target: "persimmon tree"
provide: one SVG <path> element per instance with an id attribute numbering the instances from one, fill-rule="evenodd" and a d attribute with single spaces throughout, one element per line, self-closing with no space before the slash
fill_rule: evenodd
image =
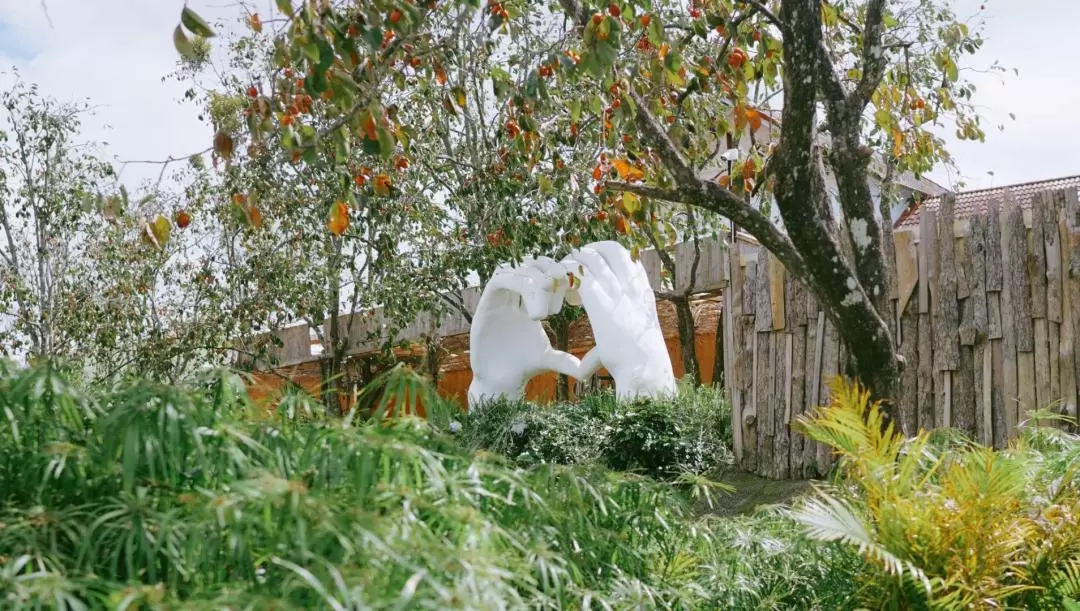
<path id="1" fill-rule="evenodd" d="M 679 2 L 561 0 L 552 4 L 458 0 L 436 2 L 327 0 L 297 4 L 281 0 L 273 22 L 274 65 L 247 104 L 247 130 L 216 132 L 215 154 L 228 166 L 241 142 L 275 151 L 282 158 L 305 164 L 325 160 L 347 180 L 354 148 L 386 162 L 432 145 L 453 158 L 441 166 L 455 177 L 440 195 L 447 202 L 466 202 L 472 178 L 485 172 L 510 177 L 522 209 L 554 200 L 590 201 L 634 247 L 650 242 L 636 226 L 662 227 L 681 204 L 722 216 L 753 236 L 809 287 L 851 347 L 852 369 L 882 399 L 894 396 L 899 367 L 888 323 L 888 259 L 881 213 L 871 195 L 869 164 L 875 152 L 883 153 L 893 171 L 923 172 L 950 159 L 936 130 L 953 125 L 961 138 L 984 138 L 960 64 L 982 41 L 957 18 L 947 0 L 695 0 Z M 474 205 L 460 207 L 466 231 L 489 231 L 505 219 L 483 207 L 492 190 L 478 189 Z M 194 57 L 211 31 L 187 10 L 176 34 L 177 49 Z M 750 146 L 731 172 L 715 171 L 718 153 L 750 136 Z M 295 112 L 297 96 L 318 101 L 318 118 Z M 442 109 L 427 120 L 413 112 L 421 99 Z M 546 225 L 538 241 L 576 234 Z M 759 141 L 753 136 L 765 122 L 773 126 L 776 137 Z M 483 70 L 450 72 L 479 56 Z M 834 178 L 838 192 L 835 203 L 825 184 Z M 254 29 L 266 27 L 253 13 L 248 18 Z M 488 157 L 455 154 L 472 148 Z M 351 211 L 360 204 L 346 195 L 343 199 Z M 523 36 L 531 42 L 526 49 L 514 45 Z M 504 242 L 496 230 L 492 242 Z"/>

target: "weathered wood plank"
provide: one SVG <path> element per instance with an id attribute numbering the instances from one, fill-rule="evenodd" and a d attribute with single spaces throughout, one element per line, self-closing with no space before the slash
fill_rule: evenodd
<path id="1" fill-rule="evenodd" d="M 1026 230 L 1020 208 L 1011 191 L 1006 191 L 1006 200 L 1002 230 L 1002 255 L 1004 283 L 1004 293 L 1008 293 L 1010 304 L 1007 308 L 1003 302 L 1003 315 L 1013 323 L 1015 332 L 1016 350 L 1020 352 L 1034 352 L 1034 329 L 1032 311 L 1032 296 L 1029 269 L 1030 252 Z"/>
<path id="2" fill-rule="evenodd" d="M 775 434 L 774 423 L 774 390 L 775 338 L 772 333 L 758 331 L 756 339 L 758 354 L 758 369 L 754 387 L 757 392 L 757 409 L 758 425 L 757 429 L 758 463 L 757 473 L 765 477 L 771 477 L 773 464 L 773 446 Z"/>
<path id="3" fill-rule="evenodd" d="M 821 375 L 821 388 L 820 393 L 821 403 L 827 403 L 830 399 L 832 386 L 839 372 L 839 359 L 840 343 L 838 330 L 832 320 L 825 318 L 825 340 L 823 344 Z M 818 444 L 817 462 L 820 472 L 825 473 L 832 465 L 832 449 L 823 444 Z"/>
<path id="4" fill-rule="evenodd" d="M 967 251 L 969 238 L 971 229 L 971 223 L 967 222 L 961 229 L 954 242 L 955 248 L 956 282 L 957 298 L 961 302 L 970 297 L 970 275 L 972 274 L 970 258 Z"/>
<path id="5" fill-rule="evenodd" d="M 808 322 L 808 316 L 807 312 L 808 302 L 807 294 L 808 290 L 805 284 L 795 278 L 794 274 L 786 274 L 786 317 L 787 315 L 786 327 L 792 330 L 801 325 L 806 325 Z"/>
<path id="6" fill-rule="evenodd" d="M 772 330 L 783 330 L 786 322 L 785 269 L 775 256 L 769 253 L 769 284 L 770 290 L 769 297 L 770 301 Z"/>
<path id="7" fill-rule="evenodd" d="M 954 220 L 955 198 L 951 195 L 947 195 L 942 198 L 937 225 L 937 265 L 932 265 L 932 273 L 936 267 L 937 276 L 936 289 L 933 281 L 931 284 L 931 297 L 934 314 L 933 321 L 935 348 L 935 369 L 939 371 L 955 371 L 960 367 L 959 346 L 959 314 L 958 310 L 955 241 L 953 230 Z M 943 388 L 943 397 L 951 393 L 951 388 Z"/>
<path id="8" fill-rule="evenodd" d="M 1005 386 L 1004 339 L 994 339 L 989 342 L 991 354 L 991 373 L 990 384 L 993 443 L 995 448 L 1001 449 L 1005 447 L 1008 439 L 1007 411 L 1004 386 Z M 1012 374 L 1015 379 L 1015 365 Z"/>
<path id="9" fill-rule="evenodd" d="M 920 313 L 918 317 L 918 337 L 917 394 L 918 425 L 919 429 L 932 430 L 935 426 L 934 420 L 935 406 L 933 354 L 933 337 L 930 313 Z"/>
<path id="10" fill-rule="evenodd" d="M 755 330 L 759 332 L 772 331 L 772 304 L 771 297 L 772 277 L 770 269 L 773 262 L 770 256 L 759 257 L 756 282 L 754 289 L 756 302 L 755 311 Z"/>
<path id="11" fill-rule="evenodd" d="M 1072 384 L 1080 393 L 1080 357 L 1077 353 L 1080 348 L 1080 200 L 1075 189 L 1067 189 L 1064 194 L 1064 207 L 1061 220 L 1063 237 L 1061 241 L 1063 256 L 1063 275 L 1066 286 L 1063 292 L 1068 294 L 1068 309 L 1063 311 L 1063 318 L 1070 318 L 1069 341 L 1070 358 L 1072 365 Z M 1077 417 L 1080 400 L 1075 393 L 1069 396 L 1074 398 L 1073 402 L 1066 406 L 1067 413 L 1073 417 Z M 1071 316 L 1065 316 L 1066 312 L 1071 312 Z M 1062 345 L 1065 341 L 1063 332 Z"/>
<path id="12" fill-rule="evenodd" d="M 756 261 L 748 261 L 744 267 L 745 271 L 743 275 L 742 290 L 743 315 L 749 317 L 756 317 L 758 299 L 757 285 L 758 287 L 758 267 Z"/>
<path id="13" fill-rule="evenodd" d="M 1062 247 L 1059 220 L 1064 204 L 1064 193 L 1060 192 L 1049 195 L 1047 202 L 1047 207 L 1042 214 L 1047 286 L 1046 290 L 1047 306 L 1047 319 L 1055 323 L 1061 323 L 1063 314 L 1062 301 L 1063 278 L 1062 273 Z"/>
<path id="14" fill-rule="evenodd" d="M 987 300 L 986 291 L 986 216 L 980 215 L 973 218 L 970 230 L 969 242 L 967 251 L 971 267 L 971 273 L 969 277 L 971 316 L 976 342 L 986 340 L 989 329 Z"/>
<path id="15" fill-rule="evenodd" d="M 918 345 L 919 341 L 918 330 L 919 313 L 917 303 L 909 301 L 900 319 L 900 333 L 902 340 L 899 349 L 900 356 L 904 359 L 905 365 L 901 373 L 899 396 L 899 408 L 900 426 L 906 436 L 914 436 L 918 431 Z"/>
<path id="16" fill-rule="evenodd" d="M 754 330 L 754 322 L 752 318 L 744 316 L 743 330 L 745 346 L 750 355 L 751 371 L 748 381 L 748 389 L 749 403 L 744 407 L 742 416 L 743 440 L 743 459 L 740 464 L 745 472 L 758 473 L 759 456 L 758 419 L 757 415 L 762 397 L 758 382 L 759 374 L 759 368 L 764 367 L 763 359 L 767 357 L 760 354 L 757 334 Z"/>
<path id="17" fill-rule="evenodd" d="M 1026 266 L 1021 267 L 1021 262 L 1026 261 L 1026 257 L 1018 260 L 1024 253 L 1018 246 L 1018 237 L 1016 227 L 1019 211 L 1015 205 L 1007 205 L 1003 211 L 1001 245 L 1004 283 L 1001 298 L 1003 350 L 1003 389 L 1005 420 L 1005 436 L 1008 440 L 1014 437 L 1018 420 L 1019 393 L 1017 383 L 1017 303 L 1020 293 L 1030 293 L 1017 286 L 1018 282 L 1013 279 L 1019 270 L 1026 274 Z"/>
<path id="18" fill-rule="evenodd" d="M 725 283 L 722 306 L 723 325 L 724 375 L 723 388 L 731 407 L 732 447 L 736 460 L 741 459 L 742 449 L 742 429 L 741 425 L 742 405 L 742 393 L 737 378 L 736 354 L 739 348 L 735 326 L 736 321 L 741 319 L 741 267 L 739 263 L 739 248 L 737 244 L 730 244 L 728 249 L 720 250 L 721 265 L 725 271 Z M 740 286 L 739 290 L 733 289 Z"/>
<path id="19" fill-rule="evenodd" d="M 967 433 L 972 439 L 976 439 L 979 432 L 977 424 L 975 377 L 975 357 L 974 346 L 960 346 L 960 369 L 951 373 L 953 390 L 952 397 L 951 426 Z"/>
<path id="20" fill-rule="evenodd" d="M 1059 212 L 1059 241 L 1062 258 L 1059 274 L 1062 282 L 1062 319 L 1059 335 L 1059 350 L 1058 354 L 1061 384 L 1062 411 L 1076 415 L 1077 410 L 1078 378 L 1075 360 L 1076 310 L 1080 305 L 1073 302 L 1073 282 L 1070 276 L 1070 253 L 1072 249 L 1070 242 L 1071 237 L 1065 211 L 1063 207 Z"/>
<path id="21" fill-rule="evenodd" d="M 790 333 L 773 333 L 772 341 L 775 347 L 774 374 L 775 393 L 773 405 L 774 409 L 774 430 L 772 476 L 777 479 L 790 479 L 790 428 L 791 360 L 792 338 Z"/>
<path id="22" fill-rule="evenodd" d="M 812 313 L 812 322 L 807 326 L 806 385 L 806 405 L 804 413 L 811 413 L 818 407 L 818 399 L 820 376 L 820 365 L 823 348 L 824 330 L 824 314 L 816 312 L 816 307 L 811 307 L 808 311 Z M 817 443 L 803 437 L 803 457 L 802 461 L 803 473 L 806 478 L 818 475 L 817 466 Z"/>
<path id="23" fill-rule="evenodd" d="M 792 416 L 789 422 L 793 422 L 808 411 L 806 401 L 808 325 L 804 323 L 793 327 L 792 340 L 792 358 L 790 366 L 790 382 L 791 394 L 789 403 Z M 792 478 L 804 478 L 804 437 L 796 432 L 789 429 L 790 445 L 790 472 Z M 805 299 L 803 299 L 803 310 L 805 313 Z"/>
<path id="24" fill-rule="evenodd" d="M 1043 215 L 1047 208 L 1052 206 L 1050 194 L 1046 192 L 1040 192 L 1033 196 L 1031 212 L 1032 218 L 1030 236 L 1030 248 L 1028 252 L 1028 273 L 1032 295 L 1031 312 L 1033 318 L 1047 318 L 1047 265 L 1045 248 Z"/>
<path id="25" fill-rule="evenodd" d="M 1034 338 L 1035 342 L 1034 359 L 1034 379 L 1035 405 L 1040 408 L 1048 406 L 1052 400 L 1050 393 L 1050 362 L 1048 321 L 1044 318 L 1034 320 Z"/>
<path id="26" fill-rule="evenodd" d="M 953 387 L 952 380 L 954 371 L 950 370 L 943 370 L 935 373 L 935 388 L 937 396 L 937 402 L 934 413 L 934 424 L 935 428 L 947 428 L 952 426 L 952 399 Z"/>
<path id="27" fill-rule="evenodd" d="M 977 433 L 976 439 L 979 443 L 989 446 L 993 444 L 993 427 L 990 395 L 992 379 L 992 368 L 991 351 L 986 340 L 980 340 L 973 348 L 973 377 L 975 397 L 975 425 Z"/>
<path id="28" fill-rule="evenodd" d="M 1001 201 L 995 198 L 989 201 L 987 205 L 987 218 L 986 283 L 986 290 L 998 292 L 1003 291 L 1003 276 L 1001 243 L 1000 238 L 1002 231 L 1000 212 Z"/>
<path id="29" fill-rule="evenodd" d="M 1050 383 L 1049 396 L 1051 402 L 1062 402 L 1058 405 L 1063 407 L 1060 379 L 1060 324 L 1055 322 L 1048 321 L 1049 341 L 1049 352 L 1048 356 L 1050 372 L 1049 375 L 1049 385 Z"/>
<path id="30" fill-rule="evenodd" d="M 1031 412 L 1037 407 L 1036 397 L 1035 352 L 1017 352 L 1017 381 L 1019 404 L 1017 417 L 1019 423 L 1030 418 Z"/>
<path id="31" fill-rule="evenodd" d="M 895 249 L 898 305 L 898 311 L 902 313 L 906 311 L 907 305 L 917 287 L 919 278 L 919 262 L 918 253 L 915 242 L 915 233 L 911 231 L 899 231 L 894 234 Z"/>
<path id="32" fill-rule="evenodd" d="M 961 347 L 975 345 L 977 334 L 975 322 L 975 300 L 971 292 L 971 282 L 974 276 L 973 261 L 967 245 L 971 242 L 969 235 L 957 243 L 957 267 L 961 270 L 966 270 L 963 275 L 964 281 L 968 283 L 967 295 L 959 297 L 959 342 Z M 965 231 L 971 231 L 969 226 Z"/>
<path id="33" fill-rule="evenodd" d="M 923 209 L 920 214 L 919 237 L 919 254 L 918 259 L 919 273 L 918 294 L 919 314 L 926 314 L 930 313 L 932 294 L 937 275 L 934 269 L 937 260 L 936 253 L 936 222 L 937 216 L 935 210 Z"/>

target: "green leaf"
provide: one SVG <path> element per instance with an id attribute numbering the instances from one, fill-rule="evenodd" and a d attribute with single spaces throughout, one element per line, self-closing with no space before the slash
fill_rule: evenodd
<path id="1" fill-rule="evenodd" d="M 181 23 L 190 31 L 195 34 L 204 38 L 211 38 L 215 36 L 214 32 L 205 21 L 196 13 L 188 7 L 184 6 L 181 15 Z"/>
<path id="2" fill-rule="evenodd" d="M 538 178 L 538 182 L 539 192 L 544 195 L 549 195 L 554 192 L 554 188 L 551 180 L 546 175 L 540 174 Z"/>
<path id="3" fill-rule="evenodd" d="M 466 107 L 467 97 L 466 92 L 463 88 L 459 86 L 455 86 L 451 90 L 454 96 L 454 100 L 459 107 L 463 109 Z"/>
<path id="4" fill-rule="evenodd" d="M 291 0 L 275 0 L 278 10 L 287 16 L 291 18 L 293 15 L 293 9 Z"/>
<path id="5" fill-rule="evenodd" d="M 582 109 L 580 100 L 574 100 L 569 103 L 569 105 L 571 122 L 577 122 L 580 120 Z"/>
<path id="6" fill-rule="evenodd" d="M 173 41 L 175 47 L 182 57 L 189 60 L 194 60 L 196 57 L 196 52 L 192 43 L 187 37 L 180 25 L 177 25 L 173 34 Z"/>
<path id="7" fill-rule="evenodd" d="M 393 152 L 396 143 L 393 134 L 387 129 L 381 127 L 377 129 L 379 147 L 380 145 L 380 154 L 384 159 L 388 159 Z"/>
<path id="8" fill-rule="evenodd" d="M 366 44 L 373 50 L 380 48 L 383 38 L 382 28 L 377 25 L 373 25 L 372 27 L 365 29 L 362 36 Z"/>

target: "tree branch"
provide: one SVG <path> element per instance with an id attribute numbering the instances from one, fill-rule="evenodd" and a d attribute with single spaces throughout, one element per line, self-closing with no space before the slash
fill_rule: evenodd
<path id="1" fill-rule="evenodd" d="M 862 75 L 858 84 L 849 99 L 849 103 L 860 112 L 866 107 L 883 78 L 887 65 L 887 59 L 882 42 L 884 31 L 884 10 L 887 0 L 869 0 L 867 7 L 866 22 L 863 29 L 862 68 Z"/>

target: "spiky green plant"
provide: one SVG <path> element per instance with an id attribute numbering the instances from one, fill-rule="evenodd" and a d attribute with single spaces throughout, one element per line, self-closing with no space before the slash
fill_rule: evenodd
<path id="1" fill-rule="evenodd" d="M 673 487 L 645 477 L 610 472 L 596 464 L 519 466 L 495 454 L 476 455 L 437 427 L 408 416 L 338 421 L 320 417 L 309 397 L 290 395 L 270 417 L 255 418 L 239 378 L 217 371 L 192 388 L 180 388 L 143 381 L 83 392 L 67 383 L 60 372 L 47 364 L 26 370 L 0 365 L 0 609 L 432 609 L 715 608 L 714 599 L 753 601 L 753 594 L 733 592 L 728 574 L 745 561 L 714 533 L 715 524 L 693 518 L 686 498 Z M 389 374 L 365 397 L 373 411 L 419 397 L 430 413 L 442 409 L 414 375 L 404 369 Z M 771 590 L 801 592 L 787 598 L 775 593 L 757 598 L 798 603 L 807 598 L 805 571 L 819 571 L 811 562 L 798 576 L 756 574 Z M 770 564 L 763 560 L 754 564 L 760 572 Z"/>
<path id="2" fill-rule="evenodd" d="M 929 608 L 942 609 L 1004 608 L 1061 609 L 1076 604 L 1080 573 L 1080 488 L 1075 477 L 1080 439 L 1062 431 L 1039 428 L 1033 420 L 1024 426 L 1019 439 L 1003 452 L 964 440 L 938 444 L 927 431 L 907 440 L 882 423 L 882 411 L 859 386 L 838 379 L 830 403 L 798 422 L 798 428 L 811 439 L 830 445 L 841 458 L 840 478 L 835 485 L 821 487 L 793 513 L 816 539 L 851 543 L 878 569 L 864 578 L 864 601 L 875 609 Z"/>

